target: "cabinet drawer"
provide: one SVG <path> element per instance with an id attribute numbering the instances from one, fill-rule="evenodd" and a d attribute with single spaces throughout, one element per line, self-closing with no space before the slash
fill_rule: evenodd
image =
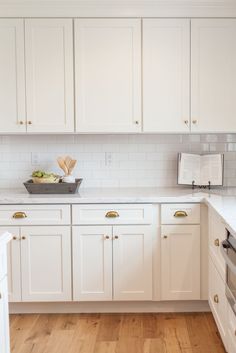
<path id="1" fill-rule="evenodd" d="M 220 248 L 220 243 L 224 240 L 225 240 L 227 236 L 226 229 L 225 225 L 221 218 L 212 210 L 210 210 L 209 215 L 209 247 L 210 253 L 215 265 L 223 280 L 225 281 L 226 273 L 226 266 L 225 261 L 221 253 Z"/>
<path id="2" fill-rule="evenodd" d="M 235 353 L 236 351 L 236 319 L 235 315 L 232 310 L 229 304 L 228 305 L 228 352 L 231 353 Z"/>
<path id="3" fill-rule="evenodd" d="M 210 256 L 209 261 L 209 304 L 211 308 L 212 312 L 222 339 L 226 346 L 227 328 L 227 299 L 225 293 L 225 284 L 222 279 L 217 270 Z"/>
<path id="4" fill-rule="evenodd" d="M 72 205 L 72 216 L 73 224 L 85 225 L 104 224 L 108 225 L 109 224 L 151 224 L 152 220 L 153 210 L 152 205 L 134 204 L 130 204 L 126 205 L 122 204 L 111 204 L 101 205 L 96 204 L 92 205 Z"/>
<path id="5" fill-rule="evenodd" d="M 18 205 L 20 206 L 12 205 L 2 205 L 0 208 L 0 223 L 2 226 L 7 225 L 63 225 L 70 224 L 70 205 Z"/>
<path id="6" fill-rule="evenodd" d="M 161 223 L 164 224 L 196 224 L 200 223 L 200 205 L 198 204 L 162 204 L 161 207 Z"/>

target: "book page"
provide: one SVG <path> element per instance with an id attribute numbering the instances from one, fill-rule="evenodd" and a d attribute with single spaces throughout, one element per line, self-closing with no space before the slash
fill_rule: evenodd
<path id="1" fill-rule="evenodd" d="M 223 185 L 223 158 L 221 154 L 212 154 L 210 155 L 205 155 L 201 156 L 201 185 L 208 185 L 209 180 L 211 184 L 212 185 Z"/>
<path id="2" fill-rule="evenodd" d="M 178 184 L 192 185 L 193 180 L 195 184 L 196 185 L 200 185 L 201 179 L 201 156 L 196 154 L 181 153 L 179 154 L 178 169 Z"/>

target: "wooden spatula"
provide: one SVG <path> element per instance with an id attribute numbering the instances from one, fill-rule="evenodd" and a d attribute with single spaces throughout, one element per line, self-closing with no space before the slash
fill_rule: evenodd
<path id="1" fill-rule="evenodd" d="M 59 167 L 64 171 L 65 175 L 68 175 L 68 169 L 63 158 L 62 157 L 58 157 L 57 160 Z"/>
<path id="2" fill-rule="evenodd" d="M 68 170 L 68 172 L 70 175 L 75 166 L 77 162 L 77 160 L 71 160 L 70 163 Z"/>

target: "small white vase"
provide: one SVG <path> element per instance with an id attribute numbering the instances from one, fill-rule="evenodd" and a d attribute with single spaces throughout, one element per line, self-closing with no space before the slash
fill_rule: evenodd
<path id="1" fill-rule="evenodd" d="M 62 178 L 62 182 L 69 183 L 74 183 L 75 181 L 75 177 L 72 175 L 67 175 Z"/>

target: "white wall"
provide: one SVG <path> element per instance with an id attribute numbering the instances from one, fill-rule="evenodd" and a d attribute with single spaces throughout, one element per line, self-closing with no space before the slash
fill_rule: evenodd
<path id="1" fill-rule="evenodd" d="M 23 188 L 22 182 L 30 178 L 31 172 L 36 169 L 41 169 L 60 173 L 56 161 L 57 156 L 68 154 L 78 160 L 75 176 L 85 178 L 81 187 L 147 187 L 176 186 L 177 172 L 177 152 L 221 152 L 225 153 L 225 186 L 236 186 L 236 134 L 224 134 L 218 135 L 212 134 L 210 135 L 77 135 L 31 136 L 27 135 L 21 136 L 0 136 L 0 188 L 9 187 Z"/>

